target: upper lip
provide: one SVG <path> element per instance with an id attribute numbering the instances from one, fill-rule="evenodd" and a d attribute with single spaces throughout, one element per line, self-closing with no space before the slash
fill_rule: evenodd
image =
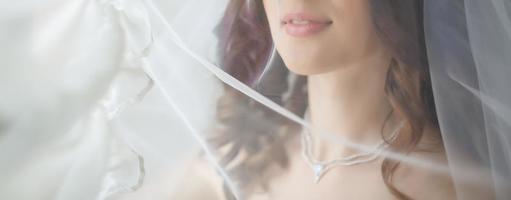
<path id="1" fill-rule="evenodd" d="M 316 23 L 329 24 L 333 22 L 327 18 L 322 17 L 314 15 L 309 13 L 302 12 L 298 12 L 296 13 L 292 13 L 285 15 L 282 19 L 282 24 L 286 24 L 291 23 L 294 21 L 300 21 L 310 23 Z"/>

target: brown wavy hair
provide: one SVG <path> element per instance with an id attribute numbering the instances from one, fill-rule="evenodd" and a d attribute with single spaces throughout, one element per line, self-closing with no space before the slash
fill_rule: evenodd
<path id="1" fill-rule="evenodd" d="M 394 56 L 387 74 L 385 89 L 386 95 L 395 111 L 405 119 L 407 131 L 400 134 L 398 139 L 390 146 L 397 152 L 409 153 L 415 150 L 422 137 L 426 126 L 438 129 L 425 46 L 423 26 L 423 0 L 369 0 L 371 5 L 371 13 L 374 25 L 380 39 Z M 277 116 L 267 108 L 228 86 L 225 86 L 225 93 L 218 102 L 217 118 L 220 125 L 214 132 L 209 140 L 214 147 L 222 150 L 222 164 L 241 189 L 248 190 L 257 184 L 266 188 L 268 178 L 263 176 L 254 177 L 253 174 L 262 174 L 275 163 L 284 169 L 289 165 L 284 143 L 289 140 L 291 133 L 299 128 L 283 117 Z M 262 1 L 231 0 L 217 31 L 220 43 L 220 64 L 224 70 L 245 84 L 252 86 L 263 70 L 272 48 L 272 40 Z M 306 77 L 299 77 L 289 84 L 286 80 L 290 73 L 272 73 L 272 79 L 281 80 L 275 89 L 264 93 L 269 98 L 298 115 L 303 116 L 307 105 Z M 401 199 L 412 199 L 398 190 L 393 184 L 393 175 L 399 165 L 399 161 L 386 158 L 381 166 L 382 175 L 386 185 L 395 196 Z M 224 191 L 228 199 L 234 198 L 224 183 Z M 258 120 L 259 124 L 251 124 L 251 120 Z M 285 65 L 278 58 L 280 65 Z M 285 98 L 285 96 L 301 98 Z"/>

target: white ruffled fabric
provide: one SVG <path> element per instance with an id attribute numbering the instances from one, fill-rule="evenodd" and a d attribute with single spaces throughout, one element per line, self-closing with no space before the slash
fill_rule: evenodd
<path id="1" fill-rule="evenodd" d="M 151 180 L 157 179 L 161 187 L 171 187 L 171 171 L 178 172 L 177 163 L 190 158 L 197 149 L 192 137 L 185 134 L 180 135 L 183 126 L 172 113 L 168 104 L 159 92 L 153 88 L 154 83 L 146 74 L 143 61 L 152 42 L 151 31 L 146 11 L 140 0 L 116 1 L 112 0 L 50 0 L 44 1 L 25 0 L 8 3 L 13 5 L 1 5 L 0 38 L 4 47 L 0 51 L 1 60 L 0 89 L 2 96 L 0 103 L 0 180 L 0 199 L 34 199 L 79 200 L 129 198 L 139 199 L 136 193 L 127 194 L 138 189 L 154 199 L 165 199 L 164 190 L 139 189 L 144 185 L 151 185 Z M 165 157 L 161 152 L 170 152 Z"/>

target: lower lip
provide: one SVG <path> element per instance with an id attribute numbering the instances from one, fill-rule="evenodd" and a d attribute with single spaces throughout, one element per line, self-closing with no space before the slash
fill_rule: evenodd
<path id="1" fill-rule="evenodd" d="M 314 35 L 320 33 L 331 25 L 330 23 L 318 23 L 300 24 L 296 24 L 286 23 L 288 24 L 284 24 L 285 29 L 288 34 L 292 36 L 299 37 L 305 37 Z"/>

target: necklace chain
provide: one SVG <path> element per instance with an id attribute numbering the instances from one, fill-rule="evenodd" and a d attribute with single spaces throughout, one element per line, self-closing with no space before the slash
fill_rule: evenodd
<path id="1" fill-rule="evenodd" d="M 307 130 L 303 128 L 302 137 L 302 155 L 304 156 L 307 163 L 312 169 L 315 175 L 315 182 L 319 183 L 323 176 L 334 167 L 339 166 L 351 166 L 370 162 L 376 160 L 380 155 L 383 150 L 389 146 L 389 143 L 383 140 L 374 147 L 374 151 L 365 152 L 351 155 L 340 158 L 335 159 L 328 161 L 319 161 L 313 157 L 313 153 L 311 147 L 312 146 L 311 142 L 312 138 L 311 133 Z M 399 133 L 400 129 L 404 126 L 404 122 L 401 122 L 399 126 L 393 131 L 389 139 L 390 142 L 394 141 Z"/>

